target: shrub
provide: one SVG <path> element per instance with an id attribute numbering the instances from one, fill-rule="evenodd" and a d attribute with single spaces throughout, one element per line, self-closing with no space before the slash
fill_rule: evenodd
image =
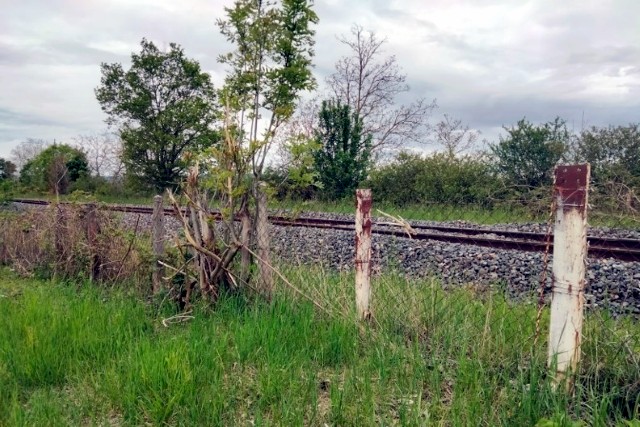
<path id="1" fill-rule="evenodd" d="M 456 205 L 461 204 L 472 204 L 486 206 L 490 206 L 493 202 L 501 187 L 490 171 L 490 167 L 482 158 L 475 156 L 451 157 L 441 153 L 437 153 L 426 156 L 402 152 L 389 164 L 379 167 L 372 172 L 369 178 L 368 183 L 378 201 L 390 203 L 400 206 L 421 203 L 432 203 Z"/>
<path id="2" fill-rule="evenodd" d="M 499 143 L 489 145 L 493 165 L 498 174 L 513 185 L 534 189 L 553 184 L 553 167 L 564 159 L 568 148 L 571 136 L 566 127 L 566 122 L 557 117 L 553 122 L 549 122 L 541 125 L 535 125 L 524 119 L 518 121 L 517 125 L 510 128 L 504 127 L 508 134 L 504 137 L 500 136 Z"/>
<path id="3" fill-rule="evenodd" d="M 315 131 L 317 141 L 320 147 L 313 153 L 315 169 L 318 175 L 318 181 L 322 184 L 320 195 L 327 200 L 339 199 L 352 194 L 365 177 L 370 164 L 372 135 L 364 133 L 362 118 L 356 113 L 352 113 L 349 106 L 343 105 L 339 102 L 324 101 L 319 116 L 319 129 Z"/>
<path id="4" fill-rule="evenodd" d="M 287 169 L 281 168 L 267 168 L 263 175 L 263 180 L 268 183 L 273 192 L 273 194 L 277 200 L 309 200 L 314 198 L 317 194 L 318 188 L 313 182 L 297 180 L 292 174 L 292 168 Z"/>
<path id="5" fill-rule="evenodd" d="M 23 186 L 33 188 L 40 191 L 48 191 L 55 194 L 66 194 L 69 189 L 70 184 L 88 175 L 88 164 L 85 153 L 78 149 L 65 144 L 59 144 L 50 146 L 24 165 L 20 173 L 20 181 Z"/>

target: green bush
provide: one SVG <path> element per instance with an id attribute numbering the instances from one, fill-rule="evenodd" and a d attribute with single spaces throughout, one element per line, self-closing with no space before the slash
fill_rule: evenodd
<path id="1" fill-rule="evenodd" d="M 319 114 L 319 128 L 315 133 L 319 148 L 313 152 L 315 170 L 321 185 L 320 196 L 326 200 L 336 200 L 352 194 L 358 186 L 365 178 L 370 165 L 372 136 L 364 132 L 362 119 L 356 112 L 352 113 L 350 107 L 339 102 L 323 101 L 321 110 Z"/>
<path id="2" fill-rule="evenodd" d="M 493 166 L 498 174 L 513 185 L 534 190 L 552 184 L 554 166 L 565 160 L 571 136 L 566 127 L 566 122 L 559 118 L 547 123 L 535 125 L 524 118 L 510 128 L 504 126 L 507 136 L 501 136 L 498 143 L 489 145 L 489 149 Z"/>
<path id="3" fill-rule="evenodd" d="M 317 185 L 309 180 L 302 180 L 296 179 L 295 173 L 290 166 L 289 170 L 282 168 L 272 168 L 268 167 L 263 174 L 262 179 L 268 183 L 273 192 L 273 194 L 277 200 L 310 200 L 316 197 L 318 190 Z"/>
<path id="4" fill-rule="evenodd" d="M 377 201 L 389 203 L 399 206 L 428 203 L 448 204 L 452 205 L 469 204 L 491 206 L 496 196 L 500 191 L 501 185 L 492 174 L 489 166 L 482 158 L 475 156 L 451 157 L 441 153 L 437 153 L 426 156 L 402 152 L 389 164 L 377 168 L 370 175 L 368 183 Z"/>
<path id="5" fill-rule="evenodd" d="M 0 205 L 7 203 L 8 199 L 12 198 L 16 182 L 12 180 L 0 180 Z"/>
<path id="6" fill-rule="evenodd" d="M 610 126 L 606 128 L 593 127 L 582 131 L 575 139 L 573 161 L 580 162 L 589 162 L 591 166 L 591 174 L 593 185 L 608 186 L 620 184 L 630 187 L 640 188 L 640 123 L 623 126 Z"/>
<path id="7" fill-rule="evenodd" d="M 54 194 L 66 194 L 69 190 L 71 184 L 88 175 L 88 165 L 86 154 L 80 150 L 65 144 L 54 144 L 43 151 L 25 164 L 20 172 L 20 183 L 26 188 L 31 188 L 41 191 L 48 191 Z"/>

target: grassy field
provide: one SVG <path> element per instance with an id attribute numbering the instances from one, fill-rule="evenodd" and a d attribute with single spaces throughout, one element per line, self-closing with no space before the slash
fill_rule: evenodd
<path id="1" fill-rule="evenodd" d="M 515 207 L 511 209 L 497 208 L 490 210 L 481 207 L 467 206 L 421 205 L 409 206 L 400 208 L 384 204 L 374 204 L 373 216 L 381 216 L 376 209 L 411 220 L 422 220 L 445 221 L 462 220 L 480 224 L 514 223 L 533 222 L 543 222 L 547 220 L 546 213 L 537 215 L 521 207 Z M 269 209 L 276 210 L 281 209 L 296 213 L 309 212 L 322 212 L 354 214 L 354 202 L 345 200 L 336 202 L 318 201 L 283 201 L 271 200 Z M 94 201 L 106 203 L 141 205 L 151 205 L 154 197 L 134 196 L 112 196 L 81 194 L 60 195 L 59 201 L 70 201 L 83 202 Z M 51 195 L 33 194 L 21 194 L 12 196 L 16 198 L 29 198 L 54 201 L 56 197 Z"/>
<path id="2" fill-rule="evenodd" d="M 413 220 L 449 221 L 461 220 L 481 224 L 517 223 L 532 222 L 545 222 L 548 218 L 545 214 L 537 215 L 520 207 L 509 209 L 497 207 L 491 210 L 478 206 L 448 206 L 439 204 L 425 205 L 418 205 L 399 207 L 391 205 L 376 203 L 374 197 L 373 216 L 382 216 L 377 210 L 396 216 L 400 214 L 404 219 Z M 354 214 L 354 202 L 346 201 L 331 202 L 310 201 L 306 202 L 272 202 L 273 208 L 282 208 L 302 212 L 328 212 Z"/>
<path id="3" fill-rule="evenodd" d="M 530 206 L 516 202 L 509 204 L 499 205 L 491 209 L 485 207 L 469 205 L 451 206 L 440 204 L 425 204 L 399 207 L 383 203 L 376 203 L 374 196 L 373 216 L 382 216 L 377 210 L 410 220 L 449 221 L 465 221 L 484 225 L 511 223 L 544 223 L 548 222 L 551 207 L 547 208 L 538 203 Z M 272 200 L 269 205 L 271 210 L 286 210 L 295 214 L 307 212 L 321 212 L 354 214 L 354 202 L 348 200 L 332 201 L 282 201 Z M 640 217 L 637 212 L 627 211 L 613 214 L 610 210 L 598 208 L 597 204 L 592 206 L 589 215 L 589 222 L 591 226 L 620 228 L 640 230 Z M 150 205 L 154 202 L 152 196 L 115 196 L 93 195 L 83 193 L 60 196 L 59 200 L 82 202 L 95 201 L 105 203 L 142 205 Z M 33 198 L 53 201 L 57 198 L 51 195 L 33 194 L 13 195 L 14 198 Z"/>
<path id="4" fill-rule="evenodd" d="M 225 295 L 215 308 L 196 306 L 189 321 L 164 327 L 161 320 L 175 314 L 171 307 L 152 304 L 119 290 L 106 291 L 84 284 L 19 279 L 3 269 L 0 275 L 0 425 L 376 425 L 583 425 L 607 425 L 639 416 L 637 397 L 629 397 L 629 379 L 638 378 L 637 365 L 622 351 L 615 334 L 640 336 L 640 325 L 630 321 L 616 321 L 603 316 L 587 321 L 583 364 L 573 396 L 553 391 L 546 376 L 544 338 L 532 352 L 536 308 L 530 304 L 512 304 L 497 296 L 479 295 L 472 288 L 444 293 L 435 281 L 412 283 L 391 275 L 377 279 L 374 300 L 376 319 L 371 327 L 361 328 L 347 316 L 337 315 L 352 296 L 351 276 L 305 270 L 289 270 L 288 276 L 309 288 L 304 291 L 333 302 L 329 315 L 300 300 L 278 292 L 272 304 Z"/>
<path id="5" fill-rule="evenodd" d="M 95 194 L 80 192 L 56 196 L 48 193 L 28 193 L 12 194 L 10 198 L 35 199 L 53 201 L 59 200 L 60 201 L 85 202 L 97 202 L 118 204 L 149 205 L 153 204 L 153 196 L 130 196 L 119 196 Z"/>

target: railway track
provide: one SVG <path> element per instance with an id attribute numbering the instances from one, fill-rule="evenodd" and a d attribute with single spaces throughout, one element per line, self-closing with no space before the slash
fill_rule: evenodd
<path id="1" fill-rule="evenodd" d="M 414 231 L 410 237 L 419 240 L 432 240 L 453 243 L 466 244 L 491 248 L 537 252 L 544 251 L 548 244 L 553 247 L 553 238 L 547 243 L 548 236 L 543 233 L 537 233 L 495 229 L 456 227 L 443 225 L 426 225 L 417 223 L 410 225 Z M 589 257 L 606 258 L 612 258 L 624 261 L 640 262 L 640 239 L 612 238 L 594 236 L 587 236 Z M 291 217 L 279 215 L 270 215 L 271 224 L 282 226 L 320 228 L 353 231 L 354 227 L 353 221 L 338 219 L 306 217 Z M 386 222 L 373 221 L 372 234 L 388 235 L 400 237 L 409 237 L 405 230 L 393 226 Z M 112 205 L 101 205 L 103 209 L 120 212 L 143 214 L 149 215 L 153 213 L 153 208 L 146 206 Z M 29 199 L 12 199 L 17 203 L 36 205 L 49 205 L 48 201 Z M 174 215 L 173 208 L 165 208 L 165 215 Z M 219 213 L 215 212 L 212 214 L 219 219 Z"/>

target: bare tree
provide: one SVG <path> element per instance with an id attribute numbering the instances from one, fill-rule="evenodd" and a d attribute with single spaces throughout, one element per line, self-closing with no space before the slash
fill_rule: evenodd
<path id="1" fill-rule="evenodd" d="M 295 113 L 283 127 L 279 138 L 302 137 L 310 139 L 314 137 L 314 132 L 316 128 L 318 117 L 320 110 L 321 102 L 317 97 L 309 100 L 302 101 L 297 105 Z"/>
<path id="2" fill-rule="evenodd" d="M 333 96 L 349 106 L 363 120 L 364 132 L 373 134 L 373 150 L 378 151 L 385 148 L 397 148 L 407 142 L 424 142 L 430 129 L 428 120 L 436 105 L 435 100 L 429 101 L 422 97 L 407 105 L 398 105 L 395 98 L 409 91 L 406 77 L 393 55 L 384 57 L 382 48 L 386 40 L 377 38 L 374 32 L 366 32 L 361 26 L 353 25 L 350 38 L 342 36 L 337 39 L 351 49 L 351 55 L 342 57 L 336 64 L 336 71 L 326 79 Z"/>
<path id="3" fill-rule="evenodd" d="M 11 150 L 11 157 L 18 170 L 21 170 L 25 164 L 34 158 L 44 150 L 49 144 L 48 142 L 42 139 L 27 138 L 27 139 L 21 142 Z"/>
<path id="4" fill-rule="evenodd" d="M 86 153 L 90 169 L 93 174 L 98 177 L 102 177 L 106 175 L 111 176 L 115 179 L 120 178 L 124 169 L 124 165 L 122 161 L 122 153 L 123 147 L 122 142 L 116 133 L 109 130 L 105 130 L 98 133 L 80 135 L 75 138 L 75 144 Z"/>
<path id="5" fill-rule="evenodd" d="M 66 163 L 64 155 L 60 154 L 55 154 L 45 173 L 45 177 L 47 182 L 48 187 L 58 198 L 60 194 L 66 193 L 69 185 L 69 170 Z"/>
<path id="6" fill-rule="evenodd" d="M 434 128 L 435 138 L 435 142 L 443 147 L 448 156 L 452 158 L 472 148 L 477 141 L 481 133 L 480 131 L 469 129 L 468 125 L 463 125 L 461 119 L 452 119 L 449 115 L 445 114 L 444 119 L 437 123 Z"/>
<path id="7" fill-rule="evenodd" d="M 276 168 L 286 169 L 294 163 L 296 156 L 292 152 L 292 148 L 301 144 L 306 144 L 315 138 L 314 132 L 317 127 L 318 116 L 321 103 L 317 97 L 313 99 L 302 101 L 296 106 L 296 110 L 293 116 L 284 124 L 274 140 L 277 149 L 275 157 L 275 164 Z"/>

